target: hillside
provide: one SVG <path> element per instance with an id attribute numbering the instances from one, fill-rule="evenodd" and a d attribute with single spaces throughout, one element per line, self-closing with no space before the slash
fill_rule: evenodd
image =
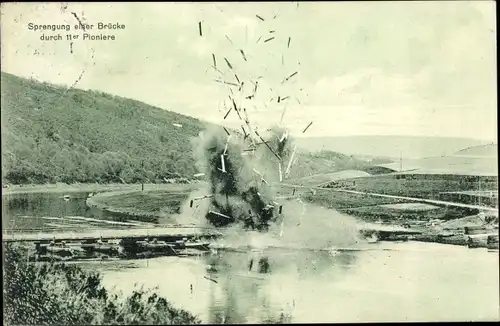
<path id="1" fill-rule="evenodd" d="M 1 72 L 2 154 L 2 183 L 22 184 L 93 182 L 107 183 L 116 182 L 120 183 L 151 182 L 163 182 L 164 178 L 175 176 L 189 177 L 198 172 L 195 167 L 191 142 L 208 124 L 197 119 L 168 111 L 137 101 L 99 92 L 74 89 L 68 90 L 64 87 L 22 78 Z M 323 173 L 329 173 L 344 170 L 374 170 L 373 166 L 364 161 L 334 152 L 298 153 L 298 160 L 291 169 L 290 179 Z"/>
<path id="2" fill-rule="evenodd" d="M 498 157 L 498 145 L 495 143 L 491 143 L 493 144 L 489 144 L 480 146 L 476 146 L 463 149 L 455 153 L 454 156 L 470 156 L 487 157 L 491 157 L 495 158 Z"/>
<path id="3" fill-rule="evenodd" d="M 424 137 L 414 136 L 357 136 L 335 137 L 321 137 L 301 138 L 297 140 L 298 147 L 308 151 L 329 150 L 339 152 L 350 155 L 360 155 L 378 157 L 388 159 L 399 160 L 402 153 L 404 159 L 430 157 L 434 156 L 449 155 L 464 148 L 475 146 L 484 145 L 485 142 L 473 139 L 464 138 Z"/>
<path id="4" fill-rule="evenodd" d="M 167 111 L 136 101 L 95 91 L 87 91 L 72 89 L 65 92 L 65 88 L 22 78 L 2 72 L 1 76 L 2 138 L 2 180 L 14 183 L 77 182 L 123 182 L 138 182 L 143 176 L 152 181 L 177 174 L 190 175 L 196 172 L 192 155 L 190 139 L 204 129 L 204 125 L 196 119 Z M 183 125 L 179 128 L 172 123 Z"/>

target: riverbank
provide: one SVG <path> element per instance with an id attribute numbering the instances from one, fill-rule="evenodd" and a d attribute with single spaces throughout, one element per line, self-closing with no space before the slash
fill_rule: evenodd
<path id="1" fill-rule="evenodd" d="M 10 185 L 7 187 L 2 188 L 2 195 L 18 194 L 25 193 L 46 193 L 63 192 L 67 193 L 74 192 L 98 192 L 121 191 L 141 191 L 141 184 L 121 184 L 117 183 L 109 184 L 100 184 L 96 183 L 92 184 L 70 184 L 59 183 L 55 184 L 41 184 L 19 185 Z M 144 184 L 144 191 L 167 190 L 177 186 L 183 186 L 185 185 L 169 184 Z"/>

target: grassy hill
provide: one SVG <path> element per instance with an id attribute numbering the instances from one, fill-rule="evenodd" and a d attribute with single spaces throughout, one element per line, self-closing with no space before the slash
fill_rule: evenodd
<path id="1" fill-rule="evenodd" d="M 167 111 L 133 100 L 94 91 L 86 91 L 61 87 L 22 78 L 2 72 L 1 76 L 2 138 L 2 180 L 14 183 L 77 182 L 138 182 L 143 176 L 152 181 L 173 175 L 190 175 L 196 172 L 192 155 L 190 139 L 204 129 L 204 124 L 196 119 Z M 183 125 L 179 128 L 172 123 Z"/>
<path id="2" fill-rule="evenodd" d="M 143 180 L 150 182 L 163 182 L 163 178 L 178 176 L 189 177 L 198 172 L 194 163 L 191 140 L 210 124 L 191 117 L 168 111 L 137 101 L 100 92 L 75 89 L 68 90 L 64 87 L 22 78 L 2 72 L 1 77 L 2 151 L 2 183 L 27 184 L 66 182 L 134 183 Z M 364 171 L 375 168 L 365 161 L 330 151 L 315 153 L 298 153 L 298 160 L 291 170 L 290 178 L 295 178 L 344 170 L 360 170 Z"/>

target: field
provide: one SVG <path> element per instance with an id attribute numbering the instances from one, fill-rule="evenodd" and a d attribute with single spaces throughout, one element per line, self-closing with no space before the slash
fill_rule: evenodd
<path id="1" fill-rule="evenodd" d="M 496 190 L 498 186 L 498 178 L 491 176 L 479 177 L 481 176 L 467 176 L 439 174 L 435 175 L 431 174 L 426 175 L 422 174 L 411 174 L 396 174 L 364 177 L 351 179 L 349 180 L 355 182 L 355 190 L 359 191 L 412 197 L 434 199 L 438 199 L 440 193 L 452 191 L 479 190 Z"/>

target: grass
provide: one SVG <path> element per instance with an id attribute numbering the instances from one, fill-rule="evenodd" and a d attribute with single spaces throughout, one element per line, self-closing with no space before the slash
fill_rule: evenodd
<path id="1" fill-rule="evenodd" d="M 149 222 L 158 223 L 158 218 L 167 217 L 180 212 L 180 208 L 192 191 L 198 189 L 202 183 L 194 183 L 190 184 L 150 185 L 149 190 L 142 191 L 135 189 L 140 189 L 140 185 L 133 190 L 114 191 L 97 194 L 87 200 L 87 205 L 104 210 L 113 214 L 115 220 L 125 220 L 132 217 L 132 219 L 144 222 Z"/>
<path id="2" fill-rule="evenodd" d="M 102 286 L 100 276 L 98 272 L 85 271 L 76 265 L 56 264 L 31 264 L 27 263 L 21 251 L 11 246 L 6 246 L 4 250 L 4 286 L 3 293 L 4 323 L 10 325 L 98 325 L 106 324 L 125 325 L 135 324 L 136 325 L 197 324 L 201 322 L 197 317 L 184 310 L 175 308 L 167 299 L 159 296 L 153 291 L 140 289 L 135 291 L 128 297 L 112 295 Z"/>
<path id="3" fill-rule="evenodd" d="M 476 211 L 478 210 L 455 207 L 439 207 L 432 210 L 420 211 L 416 211 L 412 209 L 406 210 L 396 210 L 381 206 L 375 205 L 377 206 L 367 206 L 341 209 L 342 212 L 359 217 L 367 221 L 372 221 L 381 220 L 387 222 L 399 220 L 409 220 L 413 221 L 418 220 L 427 220 L 438 219 L 447 220 L 459 218 L 479 213 Z"/>
<path id="4" fill-rule="evenodd" d="M 398 209 L 396 210 L 389 207 L 385 207 L 382 205 L 395 204 L 403 204 L 408 203 L 402 199 L 370 196 L 359 194 L 336 192 L 325 190 L 318 190 L 316 194 L 308 193 L 304 193 L 303 198 L 309 202 L 328 208 L 335 209 L 347 214 L 354 216 L 366 221 L 372 221 L 381 220 L 389 222 L 399 220 L 409 220 L 452 219 L 477 214 L 477 210 L 455 207 L 437 207 L 436 209 L 424 211 L 416 211 L 411 207 L 406 210 Z"/>
<path id="5" fill-rule="evenodd" d="M 420 198 L 435 199 L 439 199 L 439 193 L 453 191 L 475 190 L 484 189 L 482 190 L 497 189 L 498 181 L 498 177 L 465 176 L 459 175 L 433 175 L 394 174 L 390 175 L 384 175 L 351 179 L 355 182 L 355 190 L 360 191 Z"/>
<path id="6" fill-rule="evenodd" d="M 107 197 L 102 200 L 102 204 L 113 207 L 118 207 L 125 210 L 133 209 L 139 211 L 152 213 L 163 212 L 169 214 L 178 213 L 181 205 L 189 196 L 189 192 L 178 192 L 164 191 L 144 192 L 138 191 L 129 193 Z"/>

